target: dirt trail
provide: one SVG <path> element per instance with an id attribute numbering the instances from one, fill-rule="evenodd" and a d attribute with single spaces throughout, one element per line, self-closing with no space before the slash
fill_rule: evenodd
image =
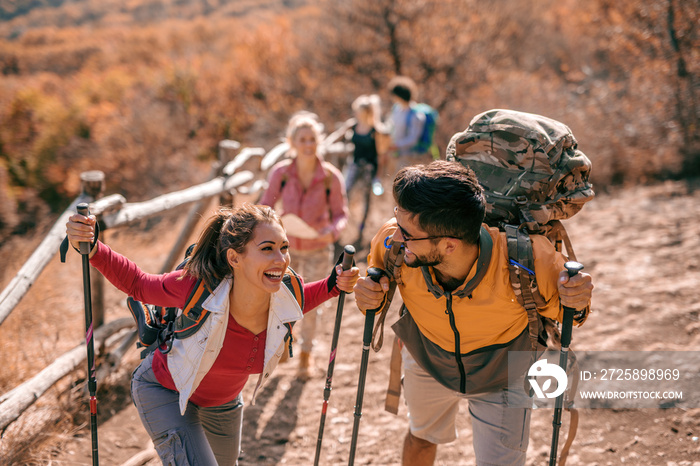
<path id="1" fill-rule="evenodd" d="M 593 313 L 588 322 L 574 333 L 574 348 L 581 350 L 700 350 L 700 190 L 690 190 L 685 182 L 671 182 L 649 187 L 634 187 L 608 195 L 601 194 L 566 224 L 579 257 L 595 280 Z M 313 464 L 335 308 L 335 301 L 325 311 L 320 322 L 321 333 L 315 350 L 317 375 L 305 384 L 295 380 L 295 361 L 281 365 L 255 405 L 246 407 L 242 465 L 263 464 L 309 465 Z M 687 410 L 675 409 L 592 409 L 582 411 L 578 433 L 568 465 L 675 465 L 700 466 L 700 409 Z M 361 350 L 363 319 L 350 296 L 346 302 L 329 410 L 326 422 L 321 465 L 347 464 Z M 406 411 L 402 403 L 398 417 L 383 411 L 392 333 L 387 324 L 385 349 L 371 354 L 355 464 L 399 465 L 401 444 L 407 428 Z M 119 465 L 148 445 L 148 439 L 129 400 L 124 401 L 121 409 L 102 405 L 99 433 L 102 465 Z M 67 465 L 90 464 L 89 428 L 83 428 L 72 438 L 47 446 L 36 458 L 38 464 Z M 534 410 L 527 464 L 546 465 L 551 437 L 551 410 Z M 468 414 L 459 417 L 459 441 L 439 448 L 437 465 L 468 465 L 474 463 Z M 385 194 L 373 208 L 369 230 L 374 230 L 390 210 L 391 200 Z M 137 362 L 137 352 L 131 351 L 118 379 L 128 381 L 128 372 Z M 245 387 L 245 399 L 250 400 L 250 387 Z M 130 251 L 147 245 L 130 244 Z M 114 241 L 124 245 L 124 235 Z M 565 430 L 569 418 L 564 414 Z"/>

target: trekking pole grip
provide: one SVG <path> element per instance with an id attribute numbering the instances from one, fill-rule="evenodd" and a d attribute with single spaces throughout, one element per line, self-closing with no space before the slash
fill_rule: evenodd
<path id="1" fill-rule="evenodd" d="M 561 343 L 563 347 L 568 347 L 571 342 L 573 322 L 574 315 L 576 310 L 570 307 L 564 306 L 564 312 L 562 326 Z M 576 276 L 584 267 L 581 263 L 574 261 L 567 261 L 564 265 L 570 278 Z"/>
<path id="2" fill-rule="evenodd" d="M 79 203 L 76 208 L 78 213 L 86 217 L 90 215 L 88 203 Z M 90 255 L 91 246 L 89 242 L 79 242 L 79 251 L 81 255 Z"/>
<path id="3" fill-rule="evenodd" d="M 341 265 L 343 270 L 347 270 L 351 268 L 354 256 L 356 252 L 355 247 L 351 245 L 346 245 L 344 248 L 343 260 Z"/>
<path id="4" fill-rule="evenodd" d="M 572 277 L 576 275 L 584 268 L 583 264 L 580 263 L 575 261 L 567 261 L 564 265 L 564 266 L 567 270 L 569 277 Z"/>
<path id="5" fill-rule="evenodd" d="M 385 273 L 382 269 L 375 267 L 371 267 L 367 269 L 367 276 L 377 283 L 379 283 L 381 277 L 385 275 Z"/>
<path id="6" fill-rule="evenodd" d="M 369 267 L 367 270 L 367 276 L 375 282 L 379 284 L 382 277 L 387 275 L 385 271 L 379 268 L 375 267 Z M 374 314 L 381 310 L 384 303 L 384 301 L 378 308 L 365 311 L 366 315 L 370 313 Z M 370 336 L 370 342 L 371 340 L 371 334 Z"/>

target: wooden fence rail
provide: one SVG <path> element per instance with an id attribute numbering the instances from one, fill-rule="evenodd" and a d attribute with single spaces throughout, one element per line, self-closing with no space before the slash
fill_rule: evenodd
<path id="1" fill-rule="evenodd" d="M 88 196 L 80 195 L 58 219 L 45 238 L 15 276 L 0 294 L 0 325 L 8 316 L 25 295 L 29 289 L 58 250 L 60 244 L 65 236 L 65 224 L 70 216 L 75 212 L 78 203 L 93 200 Z"/>
<path id="2" fill-rule="evenodd" d="M 0 431 L 4 430 L 8 425 L 19 417 L 23 411 L 33 404 L 37 400 L 51 387 L 57 382 L 80 366 L 81 368 L 87 356 L 84 342 L 55 359 L 52 363 L 30 379 L 0 397 Z M 134 323 L 132 317 L 125 317 L 110 322 L 95 330 L 94 335 L 95 342 L 98 349 L 103 346 L 106 339 L 122 329 L 133 327 Z"/>

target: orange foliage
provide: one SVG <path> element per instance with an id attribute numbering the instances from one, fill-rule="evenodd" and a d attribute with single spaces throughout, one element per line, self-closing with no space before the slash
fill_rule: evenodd
<path id="1" fill-rule="evenodd" d="M 38 196 L 55 211 L 77 194 L 76 172 L 98 168 L 107 172 L 108 192 L 121 192 L 134 201 L 201 181 L 221 139 L 228 138 L 268 148 L 278 142 L 290 113 L 306 108 L 317 112 L 328 128 L 350 116 L 350 104 L 357 94 L 375 92 L 383 95 L 385 112 L 391 104 L 383 88 L 396 72 L 412 76 L 420 85 L 420 98 L 439 109 L 441 118 L 436 137 L 443 148 L 453 133 L 464 128 L 473 115 L 490 108 L 505 107 L 545 114 L 569 124 L 594 164 L 593 179 L 599 187 L 616 180 L 631 182 L 681 172 L 685 162 L 679 151 L 692 152 L 692 110 L 683 106 L 697 98 L 698 58 L 698 0 L 679 1 L 541 0 L 536 10 L 517 0 L 478 1 L 474 0 L 366 0 L 291 2 L 282 0 L 221 2 L 216 7 L 207 2 L 131 0 L 72 3 L 25 12 L 0 8 L 0 69 L 0 197 L 16 199 Z M 0 226 L 0 235 L 21 230 L 24 202 L 8 201 L 11 209 Z M 667 22 L 669 4 L 677 9 L 672 29 Z M 684 58 L 688 78 L 677 74 L 679 58 Z M 679 47 L 673 48 L 667 32 L 674 29 Z"/>

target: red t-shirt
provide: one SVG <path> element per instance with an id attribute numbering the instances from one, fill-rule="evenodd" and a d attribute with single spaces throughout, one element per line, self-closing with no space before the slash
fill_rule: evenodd
<path id="1" fill-rule="evenodd" d="M 216 406 L 229 402 L 236 398 L 243 388 L 250 374 L 259 374 L 263 371 L 266 336 L 266 330 L 256 335 L 239 325 L 229 312 L 229 317 L 223 346 L 213 365 L 190 398 L 193 403 L 201 407 Z M 145 273 L 133 262 L 99 242 L 97 251 L 90 262 L 99 271 L 116 287 L 127 294 L 142 302 L 165 307 L 183 307 L 196 282 L 195 278 L 187 277 L 180 279 L 183 271 L 176 271 L 158 275 Z M 313 309 L 331 297 L 338 296 L 339 290 L 335 287 L 329 293 L 327 279 L 322 280 L 303 285 L 304 295 L 304 313 Z M 167 366 L 167 356 L 156 349 L 153 360 L 153 372 L 160 384 L 169 389 L 177 390 Z"/>
<path id="2" fill-rule="evenodd" d="M 250 374 L 259 374 L 263 371 L 266 330 L 256 335 L 239 325 L 229 312 L 228 323 L 222 349 L 212 367 L 191 396 L 189 400 L 199 407 L 219 406 L 235 399 L 242 390 Z M 169 389 L 177 391 L 175 385 L 167 366 L 167 355 L 157 350 L 154 354 L 152 366 L 155 375 L 160 384 Z"/>

